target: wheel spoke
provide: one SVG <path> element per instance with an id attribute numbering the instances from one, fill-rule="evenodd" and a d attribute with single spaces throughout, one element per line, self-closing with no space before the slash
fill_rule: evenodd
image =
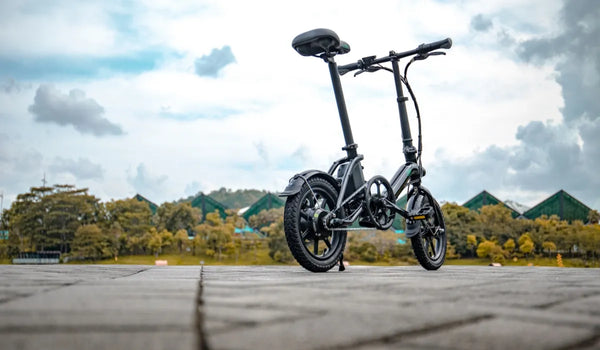
<path id="1" fill-rule="evenodd" d="M 430 238 L 432 237 L 428 238 L 430 249 L 431 247 L 431 252 L 432 252 L 431 256 L 434 257 L 436 255 L 436 251 L 434 243 L 432 238 Z"/>
<path id="2" fill-rule="evenodd" d="M 328 238 L 324 238 L 324 241 L 328 248 L 331 249 L 331 243 L 330 243 Z"/>
<path id="3" fill-rule="evenodd" d="M 318 196 L 316 204 L 318 208 L 322 208 L 321 209 L 325 207 L 326 203 L 326 202 L 325 198 L 321 197 L 319 198 Z"/>
<path id="4" fill-rule="evenodd" d="M 309 232 L 308 228 L 306 231 L 305 229 L 302 233 L 301 231 L 301 235 L 302 241 L 306 240 L 307 237 L 309 233 Z"/>
<path id="5" fill-rule="evenodd" d="M 318 240 L 316 237 L 314 240 L 314 254 L 315 256 L 318 255 Z"/>
<path id="6" fill-rule="evenodd" d="M 300 211 L 300 217 L 301 219 L 310 220 L 310 215 L 305 211 Z"/>

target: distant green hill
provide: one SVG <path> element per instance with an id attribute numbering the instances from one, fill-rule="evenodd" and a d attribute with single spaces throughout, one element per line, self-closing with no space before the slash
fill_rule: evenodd
<path id="1" fill-rule="evenodd" d="M 218 190 L 208 193 L 208 196 L 225 205 L 229 208 L 235 208 L 239 209 L 247 207 L 253 204 L 258 200 L 268 193 L 267 191 L 261 191 L 253 189 L 241 189 L 234 191 L 223 187 Z"/>

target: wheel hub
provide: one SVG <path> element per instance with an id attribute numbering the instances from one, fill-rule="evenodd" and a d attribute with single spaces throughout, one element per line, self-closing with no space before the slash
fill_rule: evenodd
<path id="1" fill-rule="evenodd" d="M 328 235 L 326 227 L 326 218 L 329 213 L 328 211 L 320 208 L 313 211 L 311 217 L 311 221 L 313 230 L 316 237 L 322 237 Z"/>

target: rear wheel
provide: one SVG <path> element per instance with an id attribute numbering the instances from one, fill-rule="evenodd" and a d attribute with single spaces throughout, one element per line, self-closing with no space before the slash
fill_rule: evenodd
<path id="1" fill-rule="evenodd" d="M 420 224 L 419 233 L 411 238 L 413 250 L 421 266 L 428 270 L 437 270 L 444 264 L 447 245 L 446 231 L 443 214 L 439 205 L 435 199 L 425 194 L 418 194 L 421 198 L 414 201 L 416 207 L 411 210 L 430 207 L 432 210 L 430 215 L 424 220 L 416 221 Z"/>
<path id="2" fill-rule="evenodd" d="M 338 196 L 338 192 L 333 185 L 323 178 L 313 177 L 304 184 L 298 193 L 287 198 L 284 214 L 284 228 L 288 245 L 293 256 L 300 265 L 312 272 L 326 272 L 338 263 L 346 243 L 346 231 L 333 231 L 326 229 L 323 218 L 335 208 Z"/>

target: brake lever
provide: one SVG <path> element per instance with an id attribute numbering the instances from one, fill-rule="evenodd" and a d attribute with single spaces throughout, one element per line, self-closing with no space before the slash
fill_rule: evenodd
<path id="1" fill-rule="evenodd" d="M 360 74 L 367 72 L 372 73 L 377 71 L 382 68 L 380 67 L 376 67 L 370 66 L 368 67 L 363 69 L 355 73 L 354 76 L 355 77 Z"/>
<path id="2" fill-rule="evenodd" d="M 362 70 L 354 74 L 354 77 L 365 72 L 373 73 L 383 69 L 384 70 L 388 71 L 393 73 L 393 70 L 387 67 L 382 66 L 378 65 L 379 66 L 372 66 L 365 68 L 367 69 L 362 69 Z"/>
<path id="3" fill-rule="evenodd" d="M 413 57 L 413 60 L 424 60 L 428 58 L 429 56 L 446 55 L 446 53 L 444 52 L 438 51 L 435 51 L 427 53 L 417 55 Z"/>

